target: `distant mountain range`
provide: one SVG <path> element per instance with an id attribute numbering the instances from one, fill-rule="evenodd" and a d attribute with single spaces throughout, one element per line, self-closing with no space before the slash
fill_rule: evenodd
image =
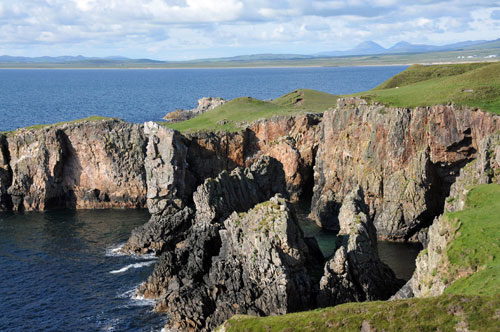
<path id="1" fill-rule="evenodd" d="M 282 60 L 302 60 L 323 58 L 376 55 L 409 54 L 437 52 L 481 50 L 492 49 L 500 49 L 500 38 L 492 41 L 480 40 L 462 42 L 438 46 L 433 45 L 413 44 L 403 41 L 397 43 L 389 48 L 385 48 L 373 41 L 366 41 L 349 50 L 343 51 L 332 51 L 322 52 L 310 55 L 296 54 L 257 54 L 218 58 L 202 59 L 187 61 L 163 61 L 148 59 L 132 59 L 121 56 L 97 57 L 86 57 L 81 55 L 75 56 L 62 56 L 52 57 L 48 56 L 34 57 L 30 57 L 10 56 L 6 55 L 0 56 L 0 64 L 11 66 L 18 64 L 26 65 L 27 64 L 35 65 L 40 64 L 56 65 L 89 66 L 126 66 L 156 64 L 208 64 L 220 62 L 233 62 L 235 63 Z"/>
<path id="2" fill-rule="evenodd" d="M 469 50 L 477 48 L 496 48 L 500 47 L 500 39 L 490 41 L 483 40 L 473 41 L 468 41 L 444 45 L 439 46 L 420 44 L 413 44 L 403 41 L 401 41 L 389 48 L 385 48 L 373 41 L 366 41 L 347 51 L 331 51 L 318 53 L 314 56 L 344 56 L 367 55 L 390 54 L 422 53 L 431 52 L 456 51 L 463 50 Z"/>

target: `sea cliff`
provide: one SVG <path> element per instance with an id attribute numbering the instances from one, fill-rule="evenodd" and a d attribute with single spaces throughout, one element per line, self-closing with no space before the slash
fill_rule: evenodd
<path id="1" fill-rule="evenodd" d="M 463 209 L 464 193 L 471 184 L 497 182 L 500 117 L 471 108 L 442 105 L 409 109 L 388 107 L 356 98 L 346 98 L 322 114 L 304 114 L 280 116 L 241 124 L 235 132 L 210 132 L 182 133 L 151 122 L 141 125 L 115 120 L 87 121 L 50 126 L 42 129 L 23 129 L 0 135 L 0 209 L 25 211 L 61 208 L 148 208 L 152 219 L 134 231 L 121 251 L 136 254 L 152 252 L 160 257 L 151 277 L 138 288 L 137 295 L 157 300 L 155 310 L 168 313 L 170 329 L 211 331 L 235 314 L 274 315 L 355 301 L 387 300 L 404 285 L 378 257 L 376 237 L 396 241 L 420 241 L 428 250 L 418 258 L 416 273 L 396 297 L 442 293 L 451 280 L 428 283 L 441 259 L 438 248 L 446 247 L 448 230 L 442 224 L 442 212 Z M 311 216 L 322 227 L 338 232 L 334 255 L 324 258 L 314 238 L 304 237 L 291 202 L 312 200 Z"/>

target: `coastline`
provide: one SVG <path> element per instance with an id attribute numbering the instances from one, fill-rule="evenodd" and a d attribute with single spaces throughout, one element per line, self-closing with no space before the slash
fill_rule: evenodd
<path id="1" fill-rule="evenodd" d="M 362 64 L 358 63 L 346 64 L 342 63 L 329 65 L 318 65 L 314 64 L 310 65 L 268 65 L 222 66 L 162 66 L 148 67 L 134 66 L 128 67 L 108 66 L 104 67 L 90 66 L 89 67 L 79 66 L 75 67 L 71 66 L 56 66 L 52 67 L 40 66 L 33 66 L 19 67 L 15 66 L 11 67 L 2 67 L 0 64 L 0 70 L 186 70 L 190 69 L 194 70 L 211 69 L 278 69 L 301 68 L 321 68 L 342 67 L 346 68 L 353 67 L 389 67 L 419 65 L 429 66 L 434 65 L 459 64 L 482 63 L 493 63 L 500 62 L 500 60 L 480 60 L 476 61 L 462 61 L 458 62 L 448 61 L 431 61 L 415 62 L 393 63 L 370 63 Z"/>

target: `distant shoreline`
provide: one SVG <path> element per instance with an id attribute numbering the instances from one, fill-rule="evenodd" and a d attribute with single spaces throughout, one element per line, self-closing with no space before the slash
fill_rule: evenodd
<path id="1" fill-rule="evenodd" d="M 191 69 L 195 70 L 208 69 L 269 69 L 292 68 L 320 68 L 343 67 L 378 67 L 401 66 L 408 66 L 416 64 L 425 65 L 434 65 L 474 63 L 489 63 L 500 62 L 500 60 L 481 60 L 477 61 L 462 61 L 458 62 L 448 61 L 429 61 L 417 62 L 395 63 L 358 63 L 356 62 L 352 64 L 344 63 L 325 65 L 313 64 L 309 65 L 303 64 L 299 65 L 256 65 L 234 66 L 227 65 L 221 66 L 206 66 L 202 65 L 196 66 L 163 66 L 143 67 L 139 66 L 121 67 L 114 66 L 104 67 L 97 67 L 93 66 L 85 67 L 59 66 L 49 67 L 49 65 L 45 66 L 22 66 L 2 67 L 0 64 L 0 70 L 184 70 Z"/>

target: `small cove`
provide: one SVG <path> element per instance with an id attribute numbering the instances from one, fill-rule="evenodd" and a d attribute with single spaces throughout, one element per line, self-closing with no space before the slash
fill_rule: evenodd
<path id="1" fill-rule="evenodd" d="M 379 257 L 385 263 L 393 270 L 397 277 L 406 281 L 410 279 L 415 267 L 415 260 L 421 249 L 421 245 L 417 243 L 398 243 L 379 240 L 377 244 Z M 313 220 L 308 217 L 311 205 L 306 202 L 301 202 L 294 205 L 299 224 L 306 237 L 315 237 L 322 252 L 325 257 L 331 256 L 335 251 L 336 232 L 325 230 L 318 226 Z"/>

